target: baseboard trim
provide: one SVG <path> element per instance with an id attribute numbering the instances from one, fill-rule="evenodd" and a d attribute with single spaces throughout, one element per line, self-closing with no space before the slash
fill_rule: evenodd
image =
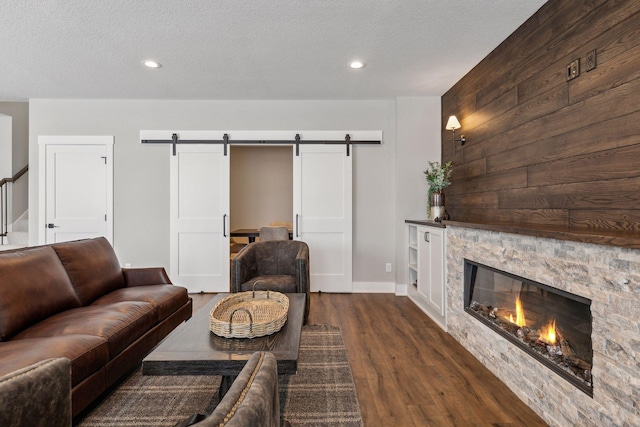
<path id="1" fill-rule="evenodd" d="M 392 282 L 352 282 L 352 293 L 395 293 L 396 284 Z"/>

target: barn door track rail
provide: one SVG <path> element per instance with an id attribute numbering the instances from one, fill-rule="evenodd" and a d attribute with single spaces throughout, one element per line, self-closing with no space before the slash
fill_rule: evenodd
<path id="1" fill-rule="evenodd" d="M 251 145 L 261 144 L 278 145 L 296 145 L 296 156 L 299 156 L 299 145 L 324 144 L 343 144 L 346 148 L 346 155 L 350 157 L 350 149 L 351 145 L 377 145 L 381 144 L 381 140 L 352 140 L 349 133 L 346 134 L 343 140 L 330 140 L 326 139 L 318 140 L 302 140 L 299 133 L 295 134 L 295 140 L 272 139 L 242 139 L 232 140 L 226 132 L 221 139 L 181 139 L 177 133 L 173 133 L 171 139 L 141 139 L 141 143 L 150 144 L 172 144 L 173 148 L 173 155 L 176 156 L 176 148 L 178 144 L 224 144 L 224 155 L 227 156 L 227 149 L 228 145 L 240 145 L 244 144 Z"/>

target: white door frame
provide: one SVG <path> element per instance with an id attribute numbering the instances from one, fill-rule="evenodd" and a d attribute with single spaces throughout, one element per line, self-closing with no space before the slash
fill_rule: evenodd
<path id="1" fill-rule="evenodd" d="M 113 246 L 113 152 L 114 136 L 79 136 L 75 135 L 71 136 L 57 135 L 53 136 L 38 136 L 39 151 L 38 164 L 39 177 L 38 196 L 39 203 L 38 210 L 38 243 L 43 245 L 46 241 L 46 231 L 45 227 L 46 217 L 46 171 L 46 160 L 47 146 L 52 145 L 101 145 L 105 146 L 107 156 L 106 163 L 107 182 L 106 195 L 107 213 L 106 235 L 104 236 Z"/>

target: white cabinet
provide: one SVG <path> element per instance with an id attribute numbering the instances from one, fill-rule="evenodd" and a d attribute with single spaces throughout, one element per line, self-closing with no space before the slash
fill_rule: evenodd
<path id="1" fill-rule="evenodd" d="M 434 226 L 413 224 L 409 223 L 408 228 L 409 257 L 408 276 L 408 296 L 427 314 L 444 329 L 446 329 L 446 301 L 445 278 L 445 237 L 446 229 L 439 224 Z"/>
<path id="2" fill-rule="evenodd" d="M 407 275 L 408 287 L 417 288 L 418 268 L 418 255 L 417 232 L 417 225 L 408 225 L 408 271 Z"/>

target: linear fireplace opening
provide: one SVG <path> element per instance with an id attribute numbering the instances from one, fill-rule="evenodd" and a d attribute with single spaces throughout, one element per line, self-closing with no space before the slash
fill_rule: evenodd
<path id="1" fill-rule="evenodd" d="M 464 297 L 465 311 L 482 322 L 588 395 L 593 397 L 593 379 L 591 374 L 593 357 L 591 335 L 592 329 L 591 300 L 559 289 L 502 271 L 465 259 L 464 278 Z"/>

